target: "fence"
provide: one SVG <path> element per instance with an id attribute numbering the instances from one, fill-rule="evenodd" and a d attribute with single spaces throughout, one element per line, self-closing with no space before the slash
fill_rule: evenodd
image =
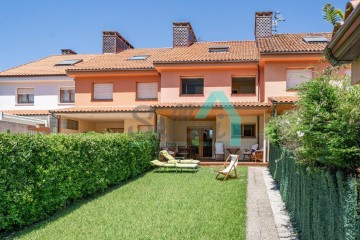
<path id="1" fill-rule="evenodd" d="M 353 176 L 347 176 L 343 171 L 331 171 L 324 169 L 319 169 L 309 168 L 295 161 L 289 151 L 285 149 L 271 145 L 270 150 L 270 161 L 269 165 L 271 173 L 279 186 L 282 197 L 290 214 L 293 224 L 298 231 L 301 239 L 314 239 L 318 240 L 341 239 L 351 240 L 360 239 L 360 183 L 359 179 Z"/>

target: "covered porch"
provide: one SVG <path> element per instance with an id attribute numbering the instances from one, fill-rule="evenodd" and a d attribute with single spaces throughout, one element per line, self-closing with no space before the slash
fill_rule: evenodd
<path id="1" fill-rule="evenodd" d="M 231 153 L 240 155 L 240 161 L 245 162 L 254 162 L 250 155 L 244 155 L 246 149 L 250 149 L 256 144 L 258 144 L 258 150 L 262 152 L 262 158 L 257 162 L 266 162 L 266 147 L 267 143 L 264 137 L 264 127 L 266 123 L 271 116 L 268 103 L 233 103 L 224 106 L 218 103 L 208 105 L 204 115 L 204 103 L 184 103 L 182 104 L 168 104 L 155 106 L 155 112 L 157 116 L 157 130 L 160 134 L 161 141 L 160 146 L 164 149 L 168 149 L 175 152 L 176 156 L 181 156 L 188 157 L 211 163 L 221 162 Z M 216 143 L 222 144 L 224 154 L 216 154 Z M 187 154 L 183 153 L 185 147 Z M 233 111 L 229 111 L 230 106 Z"/>
<path id="2" fill-rule="evenodd" d="M 155 113 L 148 107 L 136 108 L 110 107 L 74 107 L 70 108 L 53 111 L 58 118 L 59 133 L 78 133 L 93 132 L 102 133 L 106 132 L 123 133 L 140 132 L 155 131 Z"/>

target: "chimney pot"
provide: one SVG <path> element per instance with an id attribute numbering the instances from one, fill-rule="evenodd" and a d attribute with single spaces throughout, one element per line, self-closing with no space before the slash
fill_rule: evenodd
<path id="1" fill-rule="evenodd" d="M 64 55 L 73 55 L 78 54 L 76 52 L 70 49 L 61 49 L 61 54 Z"/>
<path id="2" fill-rule="evenodd" d="M 117 32 L 113 31 L 104 31 L 103 34 L 103 53 L 109 53 L 114 54 L 123 51 L 127 49 L 134 48 L 128 41 Z"/>
<path id="3" fill-rule="evenodd" d="M 190 22 L 174 22 L 173 25 L 173 47 L 189 46 L 193 44 L 195 42 L 197 42 L 197 39 L 193 30 L 191 26 Z"/>
<path id="4" fill-rule="evenodd" d="M 271 37 L 272 35 L 272 18 L 273 12 L 269 11 L 270 12 L 256 12 L 255 15 L 255 36 L 256 40 L 258 38 Z"/>

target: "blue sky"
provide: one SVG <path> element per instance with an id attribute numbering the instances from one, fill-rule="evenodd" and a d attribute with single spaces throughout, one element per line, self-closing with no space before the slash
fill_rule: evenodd
<path id="1" fill-rule="evenodd" d="M 322 19 L 322 6 L 328 2 L 339 8 L 344 9 L 347 1 L 333 0 L 326 1 L 320 0 L 249 0 L 245 1 L 239 0 L 206 1 L 196 0 L 133 0 L 129 1 L 117 0 L 65 0 L 57 1 L 35 0 L 1 0 L 0 5 L 1 14 L 0 21 L 0 71 L 39 59 L 54 54 L 59 54 L 61 48 L 70 48 L 79 53 L 101 53 L 102 31 L 106 30 L 119 31 L 135 48 L 160 47 L 172 47 L 172 21 L 190 21 L 198 38 L 204 41 L 245 40 L 254 40 L 254 15 L 256 11 L 281 11 L 286 21 L 279 24 L 278 32 L 283 33 L 332 31 L 332 27 Z"/>

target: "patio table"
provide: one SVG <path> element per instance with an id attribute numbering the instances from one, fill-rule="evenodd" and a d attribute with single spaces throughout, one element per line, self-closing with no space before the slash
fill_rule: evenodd
<path id="1" fill-rule="evenodd" d="M 227 151 L 231 154 L 236 154 L 239 150 L 240 152 L 240 148 L 226 148 Z"/>

